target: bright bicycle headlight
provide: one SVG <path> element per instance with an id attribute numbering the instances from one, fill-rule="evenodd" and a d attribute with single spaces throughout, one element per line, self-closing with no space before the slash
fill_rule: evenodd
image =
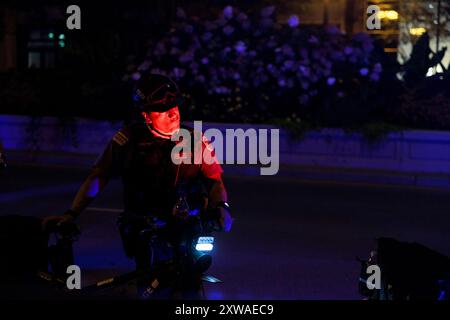
<path id="1" fill-rule="evenodd" d="M 211 265 L 212 261 L 212 257 L 210 254 L 214 247 L 214 236 L 200 236 L 194 241 L 193 246 L 194 251 L 193 254 L 193 269 L 197 272 L 201 273 L 205 272 Z"/>
<path id="2" fill-rule="evenodd" d="M 202 236 L 197 239 L 197 242 L 195 246 L 196 251 L 203 252 L 210 252 L 213 250 L 214 246 L 214 237 L 210 236 Z"/>

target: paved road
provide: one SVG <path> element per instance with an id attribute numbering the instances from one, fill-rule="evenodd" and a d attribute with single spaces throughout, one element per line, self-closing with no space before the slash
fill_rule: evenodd
<path id="1" fill-rule="evenodd" d="M 356 256 L 365 257 L 372 247 L 375 237 L 390 236 L 403 240 L 419 242 L 445 254 L 450 254 L 450 192 L 443 190 L 409 189 L 392 187 L 314 183 L 271 177 L 229 177 L 226 181 L 236 217 L 233 233 L 220 235 L 216 247 L 217 251 L 211 273 L 224 280 L 223 284 L 207 285 L 208 298 L 220 299 L 360 299 L 357 290 L 359 267 Z M 68 207 L 73 196 L 87 171 L 74 169 L 31 167 L 13 168 L 0 174 L 0 214 L 16 214 L 42 216 L 61 213 Z M 121 208 L 121 186 L 119 181 L 113 181 L 87 212 L 80 218 L 83 234 L 75 249 L 77 260 L 83 271 L 83 286 L 97 279 L 133 269 L 133 264 L 122 253 L 120 240 L 115 225 L 117 210 Z"/>

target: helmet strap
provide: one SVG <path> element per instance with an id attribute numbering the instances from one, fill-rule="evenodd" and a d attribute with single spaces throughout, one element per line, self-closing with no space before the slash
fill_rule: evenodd
<path id="1" fill-rule="evenodd" d="M 166 139 L 170 139 L 172 137 L 173 133 L 173 132 L 169 134 L 167 133 L 162 132 L 154 128 L 151 124 L 146 122 L 146 125 L 150 132 L 154 135 L 161 138 Z"/>

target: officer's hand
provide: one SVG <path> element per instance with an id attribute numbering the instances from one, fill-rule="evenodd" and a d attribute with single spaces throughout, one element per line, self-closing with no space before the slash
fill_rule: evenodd
<path id="1" fill-rule="evenodd" d="M 74 223 L 74 218 L 69 214 L 62 214 L 64 215 L 54 216 L 45 217 L 42 223 L 42 227 L 44 231 L 48 231 L 62 226 L 67 225 Z"/>
<path id="2" fill-rule="evenodd" d="M 229 211 L 224 208 L 220 207 L 219 208 L 211 209 L 209 211 L 209 215 L 211 215 L 207 218 L 208 222 L 207 225 L 211 232 L 212 231 L 221 231 L 230 232 L 233 221 L 233 219 L 230 214 Z"/>

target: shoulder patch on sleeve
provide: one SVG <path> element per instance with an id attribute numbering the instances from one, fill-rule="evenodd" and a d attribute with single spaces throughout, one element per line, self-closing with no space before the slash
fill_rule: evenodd
<path id="1" fill-rule="evenodd" d="M 113 136 L 112 140 L 116 143 L 121 146 L 125 145 L 129 140 L 128 136 L 127 135 L 124 131 L 125 130 L 121 129 Z"/>

